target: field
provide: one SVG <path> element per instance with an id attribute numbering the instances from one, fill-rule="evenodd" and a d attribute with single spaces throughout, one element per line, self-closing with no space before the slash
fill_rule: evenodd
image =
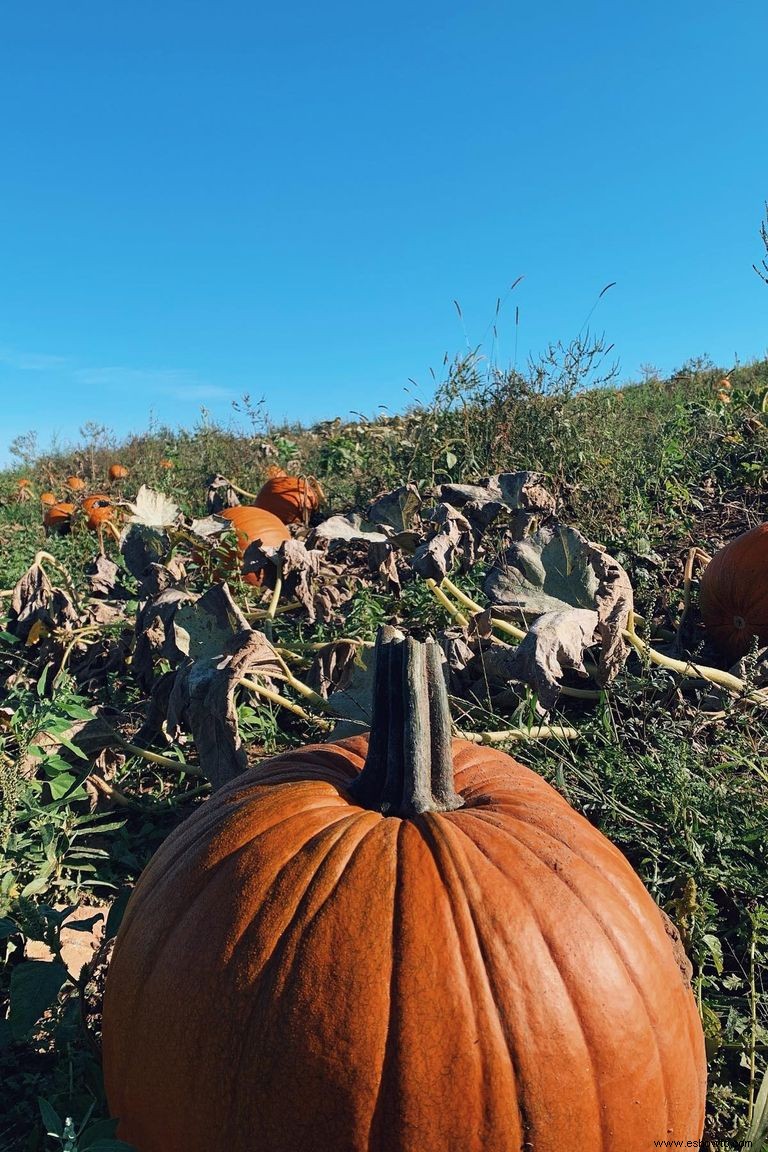
<path id="1" fill-rule="evenodd" d="M 236 433 L 204 420 L 189 433 L 160 428 L 117 445 L 105 429 L 89 424 L 77 449 L 45 453 L 24 436 L 15 443 L 17 466 L 0 475 L 0 949 L 0 1150 L 123 1149 L 107 1117 L 99 1057 L 100 985 L 107 962 L 104 946 L 82 971 L 72 958 L 74 908 L 86 948 L 94 933 L 114 934 L 136 877 L 166 836 L 246 761 L 321 740 L 343 719 L 349 732 L 370 712 L 370 685 L 362 671 L 381 623 L 436 633 L 450 657 L 452 721 L 470 739 L 502 747 L 542 776 L 622 850 L 676 927 L 693 969 L 691 979 L 707 1042 L 709 1082 L 705 1144 L 711 1151 L 768 1148 L 768 745 L 765 653 L 755 637 L 737 663 L 725 657 L 702 625 L 697 588 L 708 557 L 737 535 L 768 520 L 768 360 L 728 370 L 695 360 L 669 378 L 617 386 L 599 340 L 555 348 L 524 373 L 492 371 L 474 354 L 449 365 L 432 403 L 395 418 L 275 428 L 262 405 L 243 399 L 238 415 L 250 431 Z M 602 565 L 629 579 L 601 636 L 521 665 L 514 654 L 537 612 L 505 611 L 501 593 L 486 608 L 518 539 L 539 540 L 550 522 L 557 540 L 576 541 L 591 575 Z M 245 566 L 267 572 L 261 585 L 244 581 L 231 534 L 207 520 L 212 507 L 258 492 L 271 467 L 314 480 L 321 499 L 292 530 L 305 547 L 280 566 L 251 547 Z M 246 671 L 230 685 L 224 751 L 205 742 L 208 715 L 191 698 L 168 719 L 168 701 L 193 656 L 202 662 L 206 627 L 226 643 L 219 586 L 224 576 L 236 606 L 276 653 L 266 672 Z M 64 499 L 70 474 L 84 480 L 69 533 L 45 533 L 39 500 L 44 491 Z M 103 493 L 124 536 L 89 530 L 80 505 L 85 494 Z M 152 615 L 155 599 L 168 587 L 187 592 L 185 615 Z M 336 521 L 324 536 L 306 534 L 336 515 L 347 517 L 347 539 Z M 584 584 L 567 604 L 584 611 Z M 125 478 L 107 478 L 115 461 L 128 468 Z"/>

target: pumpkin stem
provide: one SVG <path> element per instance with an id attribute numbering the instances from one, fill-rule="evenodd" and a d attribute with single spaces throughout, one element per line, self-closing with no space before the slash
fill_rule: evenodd
<path id="1" fill-rule="evenodd" d="M 363 770 L 349 789 L 361 806 L 393 816 L 410 816 L 431 812 L 454 810 L 464 803 L 454 788 L 450 710 L 438 645 L 430 637 L 423 643 L 388 626 L 379 628 L 374 657 L 373 714 L 368 753 Z"/>

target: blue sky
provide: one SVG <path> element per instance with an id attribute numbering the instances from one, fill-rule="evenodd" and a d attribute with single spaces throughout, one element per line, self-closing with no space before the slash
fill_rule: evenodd
<path id="1" fill-rule="evenodd" d="M 758 232 L 768 191 L 767 5 L 764 0 L 603 3 L 400 0 L 377 6 L 334 0 L 267 6 L 243 0 L 6 0 L 0 18 L 0 463 L 12 437 L 36 427 L 44 445 L 54 432 L 71 439 L 89 418 L 125 433 L 156 421 L 192 426 L 203 407 L 225 423 L 239 395 L 264 396 L 272 417 L 307 420 L 406 406 L 413 376 L 424 399 L 444 356 L 484 341 L 501 296 L 496 361 L 505 367 L 515 353 L 515 305 L 519 308 L 517 364 L 552 340 L 574 337 L 605 283 L 616 281 L 590 319 L 615 345 L 624 378 L 637 378 L 644 363 L 667 371 L 703 353 L 722 364 L 762 357 L 768 348 L 768 291 L 750 267 L 764 255 Z"/>

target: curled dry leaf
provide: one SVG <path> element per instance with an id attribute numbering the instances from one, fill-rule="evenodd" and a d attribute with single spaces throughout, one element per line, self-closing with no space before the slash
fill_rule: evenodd
<path id="1" fill-rule="evenodd" d="M 584 652 L 594 643 L 598 626 L 598 614 L 595 610 L 574 608 L 543 613 L 531 626 L 527 635 L 517 647 L 496 644 L 485 650 L 482 657 L 485 676 L 489 681 L 506 683 L 513 682 L 526 684 L 537 693 L 537 712 L 544 715 L 551 710 L 559 697 L 561 681 L 566 670 L 573 670 L 584 676 L 588 675 L 584 663 Z"/>
<path id="2" fill-rule="evenodd" d="M 247 757 L 239 735 L 235 694 L 239 680 L 245 676 L 255 676 L 268 684 L 271 676 L 282 675 L 282 668 L 274 650 L 264 634 L 247 627 L 228 638 L 216 654 L 201 655 L 197 660 L 189 659 L 178 671 L 169 697 L 167 727 L 172 739 L 183 727 L 191 731 L 197 750 L 201 769 L 216 790 L 247 768 Z"/>
<path id="3" fill-rule="evenodd" d="M 326 699 L 333 691 L 347 689 L 351 680 L 355 663 L 359 661 L 359 654 L 362 644 L 346 639 L 329 642 L 317 652 L 307 677 L 307 683 Z"/>
<path id="4" fill-rule="evenodd" d="M 416 548 L 412 560 L 413 567 L 422 576 L 440 581 L 458 565 L 461 571 L 469 570 L 476 557 L 476 534 L 467 518 L 450 505 L 442 502 L 429 512 L 430 526 L 427 540 Z"/>
<path id="5" fill-rule="evenodd" d="M 175 667 L 188 653 L 179 644 L 179 638 L 174 627 L 174 618 L 180 606 L 193 598 L 191 594 L 178 589 L 168 589 L 142 605 L 137 615 L 135 630 L 135 645 L 131 670 L 140 685 L 146 692 L 151 690 L 155 674 L 155 664 L 160 660 L 165 660 Z"/>
<path id="6" fill-rule="evenodd" d="M 36 642 L 49 634 L 53 629 L 69 627 L 77 622 L 78 614 L 68 593 L 52 585 L 42 565 L 36 562 L 31 565 L 14 587 L 11 600 L 8 629 L 10 633 L 26 643 Z"/>
<path id="7" fill-rule="evenodd" d="M 209 477 L 207 485 L 206 498 L 206 508 L 209 513 L 217 513 L 227 508 L 239 506 L 240 502 L 238 495 L 232 487 L 228 479 L 219 474 Z"/>
<path id="8" fill-rule="evenodd" d="M 97 555 L 88 565 L 85 570 L 91 595 L 99 598 L 108 599 L 113 597 L 126 598 L 127 591 L 118 584 L 120 570 L 117 564 L 105 555 Z"/>
<path id="9" fill-rule="evenodd" d="M 127 502 L 132 514 L 129 518 L 128 524 L 137 524 L 160 529 L 172 527 L 179 518 L 179 506 L 162 492 L 150 488 L 142 484 L 134 502 Z"/>
<path id="10" fill-rule="evenodd" d="M 307 539 L 308 548 L 322 547 L 331 552 L 353 541 L 376 542 L 384 542 L 389 538 L 386 534 L 376 530 L 357 513 L 351 513 L 347 515 L 335 515 L 323 521 L 312 529 Z"/>
<path id="11" fill-rule="evenodd" d="M 624 663 L 628 650 L 621 636 L 633 605 L 632 588 L 626 572 L 603 548 L 590 542 L 576 529 L 551 521 L 529 536 L 512 544 L 489 573 L 484 584 L 486 594 L 497 614 L 514 617 L 527 627 L 542 614 L 577 608 L 596 612 L 601 646 L 599 673 L 601 683 L 607 683 Z"/>
<path id="12" fill-rule="evenodd" d="M 390 542 L 371 542 L 368 547 L 368 568 L 379 583 L 383 583 L 387 592 L 391 594 L 398 595 L 401 589 L 401 580 L 397 562 L 397 551 Z"/>
<path id="13" fill-rule="evenodd" d="M 379 496 L 366 507 L 366 515 L 370 522 L 386 526 L 398 533 L 405 531 L 418 530 L 420 526 L 420 511 L 423 501 L 416 484 L 411 483 Z"/>

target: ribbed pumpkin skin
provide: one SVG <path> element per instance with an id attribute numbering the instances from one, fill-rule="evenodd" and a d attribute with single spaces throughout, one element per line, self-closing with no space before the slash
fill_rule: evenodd
<path id="1" fill-rule="evenodd" d="M 144 872 L 127 908 L 108 975 L 103 1018 L 104 1071 L 111 1113 L 122 1118 L 118 1134 L 142 1152 L 631 1152 L 647 1152 L 654 1139 L 698 1140 L 703 1128 L 706 1072 L 703 1037 L 693 997 L 679 970 L 658 909 L 621 853 L 534 773 L 496 751 L 454 741 L 455 782 L 467 805 L 460 810 L 405 820 L 358 808 L 343 790 L 362 766 L 367 740 L 356 738 L 333 745 L 311 747 L 266 761 L 219 792 L 168 838 Z"/>
<path id="2" fill-rule="evenodd" d="M 763 645 L 768 644 L 768 522 L 742 534 L 716 553 L 703 572 L 700 583 L 700 606 L 703 621 L 714 643 L 733 662 L 745 655 L 755 635 Z"/>
<path id="3" fill-rule="evenodd" d="M 250 543 L 258 541 L 269 547 L 276 547 L 290 538 L 290 533 L 283 522 L 271 513 L 261 508 L 243 505 L 223 510 L 218 515 L 230 521 L 237 534 L 237 557 L 241 559 L 245 550 Z M 251 572 L 243 575 L 244 582 L 259 587 L 263 581 L 263 574 Z"/>
<path id="4" fill-rule="evenodd" d="M 283 473 L 271 476 L 260 489 L 255 502 L 256 506 L 265 509 L 276 516 L 284 523 L 302 523 L 318 506 L 318 494 L 311 482 L 304 478 Z"/>

